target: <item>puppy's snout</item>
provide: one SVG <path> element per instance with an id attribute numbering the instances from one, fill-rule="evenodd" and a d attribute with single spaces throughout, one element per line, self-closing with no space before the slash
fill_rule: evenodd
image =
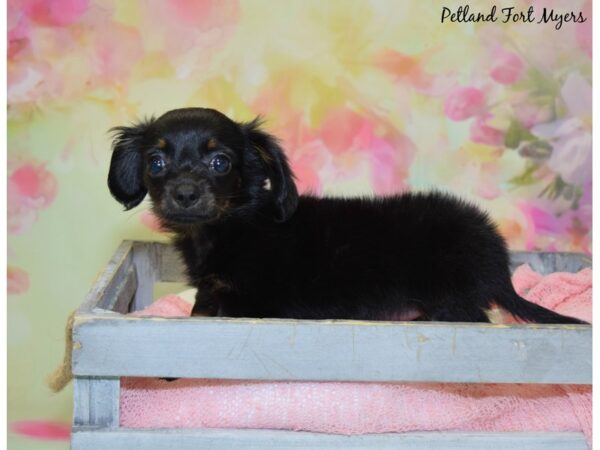
<path id="1" fill-rule="evenodd" d="M 188 208 L 196 204 L 200 197 L 200 191 L 198 187 L 193 184 L 185 183 L 177 186 L 173 191 L 173 197 L 176 203 L 180 206 L 184 208 Z"/>

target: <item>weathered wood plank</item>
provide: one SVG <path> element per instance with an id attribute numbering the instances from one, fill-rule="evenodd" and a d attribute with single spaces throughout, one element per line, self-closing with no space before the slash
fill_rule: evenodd
<path id="1" fill-rule="evenodd" d="M 515 270 L 519 265 L 526 263 L 530 265 L 533 270 L 544 275 L 555 272 L 577 272 L 592 265 L 592 258 L 580 253 L 558 252 L 534 252 L 514 251 L 510 253 L 511 265 L 511 272 Z"/>
<path id="2" fill-rule="evenodd" d="M 126 298 L 127 293 L 125 292 L 131 285 L 131 270 L 133 266 L 133 247 L 134 243 L 131 241 L 123 241 L 105 268 L 100 274 L 79 309 L 79 313 L 90 312 L 95 308 L 110 309 L 114 308 L 118 312 L 128 312 L 128 306 L 126 303 L 131 300 Z M 134 291 L 137 286 L 133 285 Z"/>
<path id="3" fill-rule="evenodd" d="M 561 383 L 592 384 L 592 327 L 580 325 L 506 325 L 417 322 L 310 321 L 210 318 L 167 319 L 163 318 L 104 317 L 76 316 L 74 330 L 73 373 L 77 375 L 189 377 L 236 379 L 285 380 L 410 381 L 431 382 Z"/>
<path id="4" fill-rule="evenodd" d="M 390 449 L 430 450 L 434 449 L 457 450 L 513 450 L 517 449 L 540 450 L 587 450 L 587 444 L 582 433 L 536 433 L 430 432 L 345 436 L 302 432 L 267 430 L 228 430 L 214 429 L 192 430 L 139 430 L 125 429 L 97 431 L 75 428 L 72 437 L 72 450 L 129 450 L 133 449 L 156 450 L 194 450 L 204 448 L 215 450 L 247 449 L 260 450 L 274 449 L 279 450 L 296 449 L 351 449 L 355 450 Z"/>
<path id="5" fill-rule="evenodd" d="M 150 305 L 153 300 L 153 287 L 155 282 L 160 280 L 159 275 L 159 267 L 161 247 L 157 243 L 149 242 L 135 242 L 133 248 L 133 260 L 138 281 L 138 285 L 132 305 L 131 310 L 140 310 Z"/>
<path id="6" fill-rule="evenodd" d="M 120 313 L 125 315 L 129 312 L 132 301 L 134 299 L 138 286 L 137 274 L 133 264 L 129 264 L 125 270 L 120 270 L 118 276 L 112 284 L 106 289 L 102 299 L 98 302 L 97 307 L 103 309 Z"/>
<path id="7" fill-rule="evenodd" d="M 74 405 L 73 422 L 74 426 L 119 427 L 119 414 L 120 382 L 119 378 L 79 377 L 75 377 L 74 382 Z"/>
<path id="8" fill-rule="evenodd" d="M 184 275 L 184 271 L 185 271 L 183 263 L 179 254 L 172 245 L 162 244 L 159 250 L 160 254 L 160 281 L 184 282 L 187 281 Z"/>
<path id="9" fill-rule="evenodd" d="M 171 282 L 181 282 L 186 281 L 184 274 L 184 266 L 180 256 L 173 245 L 167 243 L 146 241 L 134 241 L 134 249 L 140 252 L 141 262 L 146 264 L 152 268 L 152 273 L 156 281 Z"/>

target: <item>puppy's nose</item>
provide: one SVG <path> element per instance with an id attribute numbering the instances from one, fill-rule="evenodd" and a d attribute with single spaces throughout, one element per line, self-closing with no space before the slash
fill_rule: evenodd
<path id="1" fill-rule="evenodd" d="M 181 184 L 174 189 L 173 196 L 176 202 L 183 208 L 187 208 L 197 203 L 199 196 L 199 189 L 195 185 L 191 184 Z"/>

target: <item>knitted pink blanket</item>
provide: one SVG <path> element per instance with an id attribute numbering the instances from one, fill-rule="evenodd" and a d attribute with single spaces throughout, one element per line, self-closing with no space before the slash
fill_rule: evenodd
<path id="1" fill-rule="evenodd" d="M 592 407 L 591 386 L 560 385 L 444 384 L 329 382 L 268 382 L 185 379 L 169 382 L 153 378 L 121 378 L 121 426 L 135 428 L 262 428 L 348 434 L 441 430 L 462 431 L 583 431 L 591 446 L 592 424 Z M 557 273 L 543 277 L 526 266 L 522 266 L 514 273 L 513 282 L 518 292 L 530 300 L 561 313 L 591 321 L 592 283 L 591 268 L 575 274 Z M 177 296 L 167 296 L 137 315 L 188 316 L 192 307 Z"/>

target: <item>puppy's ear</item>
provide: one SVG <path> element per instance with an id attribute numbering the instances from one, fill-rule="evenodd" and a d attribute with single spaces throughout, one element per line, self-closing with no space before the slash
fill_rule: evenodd
<path id="1" fill-rule="evenodd" d="M 284 222 L 288 220 L 295 211 L 298 203 L 298 194 L 293 175 L 286 157 L 283 151 L 277 142 L 276 138 L 260 130 L 261 120 L 259 116 L 252 121 L 241 125 L 245 133 L 251 148 L 256 154 L 266 169 L 267 180 L 263 180 L 270 186 L 270 190 L 272 194 L 275 208 L 275 220 L 278 222 Z"/>
<path id="2" fill-rule="evenodd" d="M 153 119 L 128 127 L 114 127 L 109 131 L 114 133 L 113 150 L 108 178 L 108 185 L 111 193 L 115 199 L 125 206 L 125 209 L 128 210 L 138 205 L 144 198 L 147 192 L 143 182 L 143 173 L 144 165 L 142 149 L 142 144 L 146 132 Z"/>

